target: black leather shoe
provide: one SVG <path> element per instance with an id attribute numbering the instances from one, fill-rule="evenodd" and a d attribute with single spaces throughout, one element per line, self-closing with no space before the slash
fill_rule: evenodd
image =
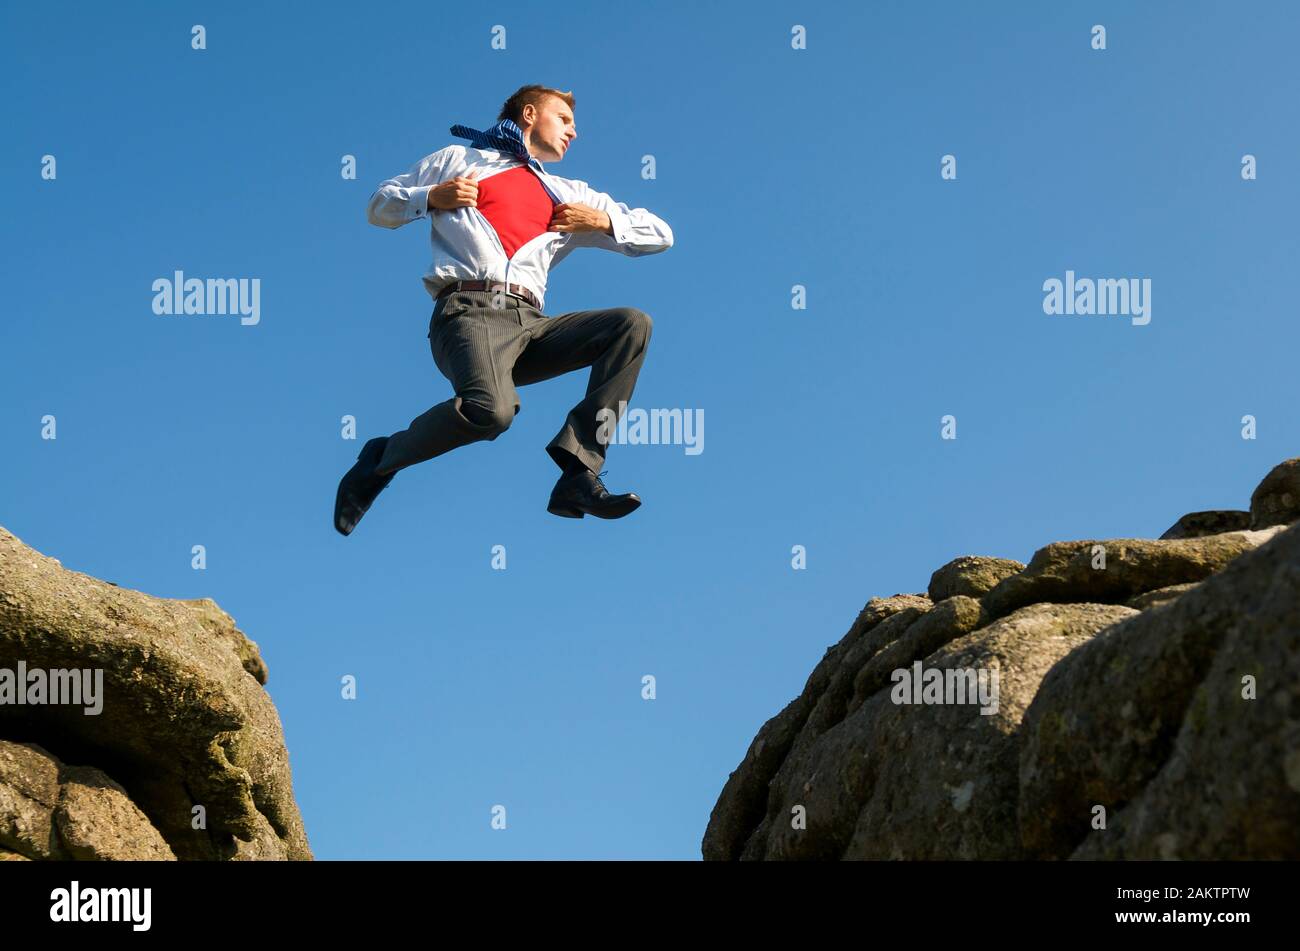
<path id="1" fill-rule="evenodd" d="M 378 495 L 394 478 L 396 471 L 383 476 L 374 475 L 374 469 L 382 458 L 389 436 L 374 437 L 366 443 L 359 454 L 357 463 L 344 475 L 337 490 L 334 517 L 334 525 L 337 531 L 346 536 L 350 534 L 371 506 Z"/>
<path id="2" fill-rule="evenodd" d="M 599 477 L 583 467 L 575 473 L 562 475 L 553 489 L 547 511 L 553 514 L 565 517 L 582 518 L 586 514 L 608 519 L 621 518 L 641 506 L 641 499 L 634 493 L 615 495 L 609 493 Z"/>

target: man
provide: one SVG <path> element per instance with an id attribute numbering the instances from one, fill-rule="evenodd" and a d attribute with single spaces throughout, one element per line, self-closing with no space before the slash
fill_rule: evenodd
<path id="1" fill-rule="evenodd" d="M 521 405 L 515 388 L 591 366 L 586 396 L 573 408 L 546 450 L 562 471 L 546 509 L 563 517 L 621 518 L 641 505 L 636 493 L 610 494 L 600 478 L 606 446 L 596 437 L 600 423 L 608 427 L 631 396 L 651 334 L 652 318 L 632 307 L 572 312 L 549 318 L 542 313 L 548 270 L 578 246 L 602 248 L 635 257 L 665 251 L 674 241 L 669 225 L 643 208 L 632 209 L 582 182 L 548 174 L 541 163 L 562 160 L 576 137 L 573 94 L 529 84 L 507 99 L 493 128 L 482 132 L 456 124 L 451 134 L 471 140 L 469 145 L 451 145 L 426 157 L 405 174 L 383 182 L 369 200 L 368 220 L 390 230 L 426 216 L 430 220 L 434 261 L 422 280 L 435 302 L 428 335 L 435 364 L 454 386 L 455 396 L 428 409 L 401 432 L 369 440 L 337 489 L 335 529 L 348 536 L 398 470 L 471 442 L 494 439 L 508 428 Z"/>

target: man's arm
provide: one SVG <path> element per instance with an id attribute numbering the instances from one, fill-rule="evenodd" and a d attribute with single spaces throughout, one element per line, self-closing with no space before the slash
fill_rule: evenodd
<path id="1" fill-rule="evenodd" d="M 460 146 L 450 146 L 423 158 L 406 173 L 382 182 L 370 198 L 367 210 L 368 221 L 373 225 L 393 229 L 427 215 L 431 209 L 429 202 L 429 191 L 442 181 L 452 156 L 452 151 Z"/>
<path id="2" fill-rule="evenodd" d="M 585 181 L 567 180 L 578 196 L 574 203 L 585 205 L 605 214 L 609 220 L 606 230 L 588 230 L 576 232 L 571 243 L 613 250 L 631 257 L 660 253 L 673 245 L 673 231 L 662 219 L 643 208 L 630 208 L 627 204 L 617 201 L 606 193 L 595 191 Z"/>

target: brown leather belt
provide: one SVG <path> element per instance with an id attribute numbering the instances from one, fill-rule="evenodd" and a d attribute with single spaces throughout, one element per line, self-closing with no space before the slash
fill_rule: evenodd
<path id="1" fill-rule="evenodd" d="M 437 296 L 438 300 L 451 293 L 461 291 L 491 291 L 503 286 L 501 282 L 481 280 L 462 280 L 449 283 L 438 292 Z M 506 288 L 506 293 L 522 298 L 540 311 L 540 304 L 535 295 L 524 286 L 511 283 Z"/>

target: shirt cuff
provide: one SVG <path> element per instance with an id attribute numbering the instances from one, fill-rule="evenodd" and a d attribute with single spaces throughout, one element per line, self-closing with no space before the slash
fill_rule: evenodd
<path id="1" fill-rule="evenodd" d="M 433 186 L 421 186 L 408 189 L 408 212 L 410 216 L 408 220 L 424 217 L 428 214 L 428 195 Z"/>
<path id="2" fill-rule="evenodd" d="M 611 208 L 606 210 L 610 218 L 614 241 L 620 245 L 627 243 L 631 223 L 629 217 L 618 208 Z"/>

